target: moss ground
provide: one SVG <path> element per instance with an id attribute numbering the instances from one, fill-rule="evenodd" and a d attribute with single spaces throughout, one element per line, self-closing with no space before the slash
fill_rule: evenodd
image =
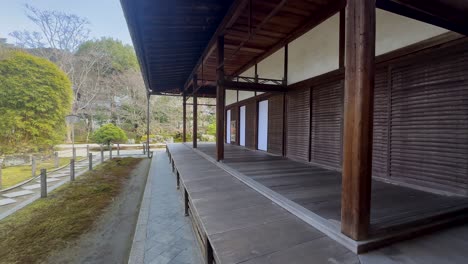
<path id="1" fill-rule="evenodd" d="M 26 180 L 30 179 L 32 176 L 32 167 L 29 165 L 25 165 L 23 166 L 15 166 L 2 169 L 2 188 L 4 189 L 15 185 Z M 38 162 L 36 169 L 36 175 L 40 174 L 40 169 L 44 168 L 48 170 L 54 169 L 54 164 L 53 160 L 47 160 L 42 162 Z M 70 158 L 59 158 L 59 166 L 65 165 L 70 162 Z"/>
<path id="2" fill-rule="evenodd" d="M 93 171 L 85 173 L 74 182 L 66 184 L 50 193 L 46 199 L 40 199 L 0 222 L 0 263 L 42 263 L 54 251 L 60 249 L 90 229 L 103 211 L 121 191 L 132 170 L 138 165 L 141 159 L 131 158 L 115 158 L 96 167 Z"/>

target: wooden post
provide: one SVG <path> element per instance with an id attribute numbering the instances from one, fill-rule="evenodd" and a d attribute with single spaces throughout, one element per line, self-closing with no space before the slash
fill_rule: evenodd
<path id="1" fill-rule="evenodd" d="M 89 145 L 86 146 L 87 156 L 88 156 L 90 152 L 90 150 Z"/>
<path id="2" fill-rule="evenodd" d="M 184 214 L 185 216 L 189 216 L 189 199 L 188 195 L 187 190 L 184 190 Z"/>
<path id="3" fill-rule="evenodd" d="M 197 148 L 197 135 L 198 119 L 197 100 L 197 94 L 195 93 L 193 93 L 193 148 Z M 197 81 L 197 76 L 198 75 L 194 74 L 193 79 L 193 91 L 194 91 L 198 88 Z"/>
<path id="4" fill-rule="evenodd" d="M 344 234 L 356 240 L 364 240 L 368 234 L 370 219 L 371 176 L 372 154 L 372 129 L 375 51 L 375 0 L 348 0 L 346 10 L 346 44 L 345 67 L 344 124 L 343 149 L 342 194 L 341 223 L 341 229 Z"/>
<path id="5" fill-rule="evenodd" d="M 33 156 L 31 156 L 31 165 L 32 169 L 31 167 L 32 171 L 31 169 L 32 174 L 32 178 L 36 177 L 35 176 L 36 170 L 37 169 L 36 166 L 36 158 Z"/>
<path id="6" fill-rule="evenodd" d="M 72 158 L 70 161 L 70 181 L 74 181 L 75 179 L 75 159 Z"/>
<path id="7" fill-rule="evenodd" d="M 217 43 L 217 83 L 216 114 L 216 142 L 217 154 L 216 158 L 218 162 L 219 161 L 224 159 L 224 143 L 225 117 L 224 119 L 225 111 L 225 88 L 223 87 L 224 79 L 224 36 L 218 36 Z"/>
<path id="8" fill-rule="evenodd" d="M 59 164 L 59 159 L 58 152 L 54 152 L 54 167 L 57 168 L 58 168 L 60 163 Z"/>
<path id="9" fill-rule="evenodd" d="M 40 180 L 41 194 L 41 198 L 46 198 L 47 196 L 47 174 L 46 169 L 41 169 Z"/>
<path id="10" fill-rule="evenodd" d="M 91 153 L 88 154 L 89 160 L 89 171 L 91 171 L 93 167 L 93 163 L 92 165 L 93 159 L 93 154 Z"/>
<path id="11" fill-rule="evenodd" d="M 187 129 L 186 122 L 186 94 L 184 91 L 183 96 L 183 142 L 185 143 L 187 141 L 186 132 L 186 127 Z"/>
<path id="12" fill-rule="evenodd" d="M 117 143 L 117 156 L 120 156 L 120 143 Z"/>
<path id="13" fill-rule="evenodd" d="M 147 137 L 146 141 L 147 149 L 146 148 L 148 158 L 150 158 L 150 122 L 150 101 L 151 95 L 150 91 L 148 91 L 147 96 L 147 111 L 146 115 L 147 119 L 146 126 L 147 124 Z"/>
<path id="14" fill-rule="evenodd" d="M 205 264 L 213 264 L 214 262 L 214 255 L 212 247 L 210 242 L 208 238 L 209 237 L 205 235 L 205 259 Z"/>
<path id="15" fill-rule="evenodd" d="M 259 79 L 258 72 L 258 67 L 257 63 L 255 63 L 254 68 L 254 73 L 255 83 L 258 83 L 258 77 Z M 256 96 L 256 91 L 255 94 Z"/>
<path id="16" fill-rule="evenodd" d="M 176 171 L 176 189 L 179 190 L 180 188 L 180 175 L 178 171 Z"/>

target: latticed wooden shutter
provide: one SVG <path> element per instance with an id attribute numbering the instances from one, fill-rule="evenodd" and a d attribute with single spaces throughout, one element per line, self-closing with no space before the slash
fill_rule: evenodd
<path id="1" fill-rule="evenodd" d="M 399 65 L 393 65 L 391 73 L 391 123 L 390 178 L 414 184 L 450 191 L 467 192 L 468 167 L 468 49 L 466 44 L 456 48 L 444 49 L 436 54 L 426 55 Z"/>
<path id="2" fill-rule="evenodd" d="M 293 91 L 288 93 L 287 98 L 287 145 L 286 149 L 287 157 L 299 160 L 308 161 L 309 157 L 309 147 L 310 143 L 309 140 L 310 118 L 310 89 L 302 89 L 304 90 Z"/>
<path id="3" fill-rule="evenodd" d="M 282 155 L 283 141 L 283 99 L 284 99 L 283 95 L 276 95 L 269 98 L 268 108 L 268 152 L 275 154 Z"/>
<path id="4" fill-rule="evenodd" d="M 327 83 L 312 87 L 312 112 L 311 135 L 311 162 L 338 170 L 341 170 L 342 150 L 342 134 L 343 112 L 343 82 L 340 80 L 329 83 Z"/>
<path id="5" fill-rule="evenodd" d="M 246 106 L 246 147 L 251 149 L 255 149 L 256 147 L 256 126 L 257 106 L 255 101 L 247 103 Z"/>
<path id="6" fill-rule="evenodd" d="M 373 177 L 386 178 L 388 177 L 388 150 L 389 114 L 389 97 L 388 66 L 377 70 L 375 77 L 374 102 L 373 129 L 373 152 L 372 175 Z"/>

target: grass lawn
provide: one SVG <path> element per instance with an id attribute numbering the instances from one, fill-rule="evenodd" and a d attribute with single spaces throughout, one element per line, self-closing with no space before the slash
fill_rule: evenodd
<path id="1" fill-rule="evenodd" d="M 50 193 L 47 198 L 38 200 L 21 210 L 8 217 L 0 222 L 0 263 L 43 263 L 51 253 L 64 247 L 90 229 L 103 211 L 121 191 L 132 170 L 140 163 L 141 159 L 131 158 L 116 158 L 98 166 L 92 171 L 85 173 L 74 182 L 66 184 Z"/>
<path id="2" fill-rule="evenodd" d="M 26 180 L 30 179 L 32 176 L 32 169 L 30 165 L 24 165 L 18 166 L 9 167 L 2 169 L 2 188 L 4 189 L 15 185 Z M 53 159 L 48 160 L 41 162 L 37 162 L 36 171 L 36 176 L 40 174 L 40 169 L 44 168 L 48 170 L 51 170 L 55 168 Z M 62 166 L 68 164 L 71 158 L 59 158 L 59 166 Z"/>

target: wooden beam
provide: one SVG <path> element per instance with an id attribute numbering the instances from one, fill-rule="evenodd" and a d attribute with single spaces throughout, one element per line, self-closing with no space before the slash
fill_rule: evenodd
<path id="1" fill-rule="evenodd" d="M 346 9 L 346 38 L 344 115 L 342 186 L 341 229 L 344 234 L 356 240 L 367 239 L 370 220 L 371 174 L 372 162 L 372 136 L 373 98 L 375 71 L 375 19 L 376 13 L 375 0 L 349 0 Z"/>
<path id="2" fill-rule="evenodd" d="M 197 138 L 198 126 L 198 122 L 197 95 L 195 92 L 193 95 L 193 132 L 192 136 L 193 142 L 193 148 L 197 148 Z M 195 91 L 197 87 L 198 83 L 197 81 L 197 77 L 196 73 L 193 77 L 192 84 L 193 82 L 193 90 Z"/>
<path id="3" fill-rule="evenodd" d="M 225 97 L 224 76 L 224 36 L 218 36 L 217 41 L 217 81 L 216 114 L 216 146 L 217 152 L 216 157 L 217 161 L 224 160 L 224 132 L 225 126 L 224 122 L 225 108 Z"/>
<path id="4" fill-rule="evenodd" d="M 239 82 L 227 80 L 226 79 L 223 83 L 224 88 L 233 90 L 252 91 L 264 92 L 279 93 L 286 92 L 287 90 L 286 86 L 282 85 L 265 84 L 246 82 Z"/>
<path id="5" fill-rule="evenodd" d="M 464 25 L 460 25 L 450 21 L 450 17 L 441 17 L 438 15 L 429 13 L 429 12 L 419 9 L 416 7 L 405 4 L 397 1 L 385 0 L 377 0 L 376 3 L 377 7 L 384 10 L 397 14 L 404 16 L 443 28 L 462 34 L 468 36 L 468 28 Z M 423 3 L 426 4 L 431 4 L 429 3 Z M 449 16 L 451 14 L 446 14 Z"/>
<path id="6" fill-rule="evenodd" d="M 216 46 L 218 40 L 218 36 L 223 35 L 223 31 L 231 27 L 237 20 L 239 16 L 241 16 L 244 10 L 248 3 L 248 0 L 234 0 L 222 21 L 219 25 L 217 29 L 198 61 L 193 70 L 191 74 L 188 78 L 184 87 L 189 87 L 188 83 L 193 79 L 189 77 L 192 76 L 198 71 L 198 67 L 202 64 L 204 60 L 208 59 Z"/>
<path id="7" fill-rule="evenodd" d="M 230 60 L 236 55 L 238 51 L 242 49 L 246 43 L 252 39 L 257 33 L 257 32 L 261 30 L 264 25 L 268 23 L 271 18 L 276 15 L 287 2 L 287 0 L 281 0 L 281 2 L 275 5 L 275 6 L 271 12 L 259 23 L 253 31 L 249 27 L 249 32 L 248 37 L 243 40 L 239 46 L 235 50 L 228 59 L 229 60 Z"/>
<path id="8" fill-rule="evenodd" d="M 217 105 L 215 104 L 201 104 L 199 103 L 196 105 L 201 106 L 207 106 L 214 107 Z M 186 104 L 188 105 L 192 105 L 194 104 L 188 103 Z"/>
<path id="9" fill-rule="evenodd" d="M 183 142 L 186 142 L 186 112 L 186 104 L 187 106 L 186 99 L 186 95 L 184 91 L 183 96 Z"/>

